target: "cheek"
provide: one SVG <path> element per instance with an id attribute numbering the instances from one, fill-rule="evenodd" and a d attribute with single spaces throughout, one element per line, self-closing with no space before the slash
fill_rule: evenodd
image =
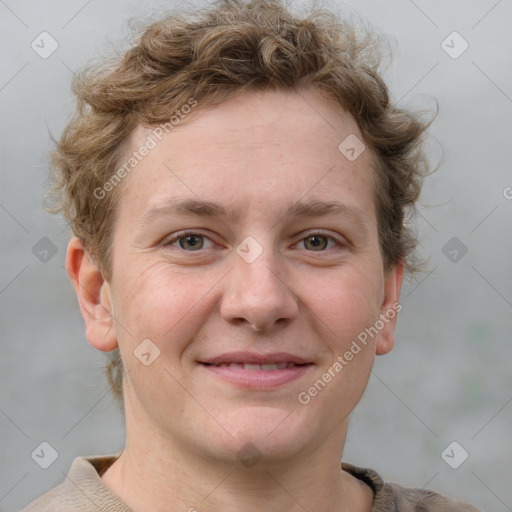
<path id="1" fill-rule="evenodd" d="M 119 345 L 126 368 L 129 373 L 130 390 L 138 397 L 136 402 L 149 411 L 154 403 L 162 404 L 167 403 L 172 404 L 173 410 L 179 411 L 183 398 L 183 389 L 179 384 L 186 376 L 187 369 L 181 366 L 181 357 L 188 344 L 195 338 L 203 323 L 202 316 L 206 314 L 207 301 L 198 301 L 198 297 L 205 294 L 208 288 L 204 282 L 199 293 L 195 281 L 173 273 L 168 264 L 154 267 L 151 271 L 146 271 L 139 279 L 125 280 L 125 285 L 122 289 L 123 313 L 120 323 L 123 327 L 118 332 Z M 150 354 L 144 359 L 146 353 Z"/>
<path id="2" fill-rule="evenodd" d="M 319 329 L 322 329 L 322 337 L 329 356 L 324 360 L 317 379 L 327 382 L 328 389 L 317 401 L 317 407 L 326 407 L 334 411 L 332 425 L 346 417 L 359 401 L 366 387 L 371 371 L 375 355 L 375 338 L 364 337 L 365 329 L 373 325 L 379 315 L 379 283 L 377 273 L 373 279 L 369 279 L 370 272 L 368 269 L 364 274 L 357 272 L 340 273 L 336 278 L 332 277 L 325 281 L 322 292 L 318 292 L 309 305 L 318 320 Z"/>
<path id="3" fill-rule="evenodd" d="M 308 306 L 330 333 L 329 338 L 335 340 L 335 344 L 340 344 L 342 349 L 345 344 L 348 344 L 364 329 L 375 322 L 379 315 L 380 293 L 382 285 L 378 275 L 369 269 L 363 269 L 347 268 L 342 270 L 336 275 L 327 275 L 316 283 L 314 294 L 308 293 L 309 301 Z"/>
<path id="4" fill-rule="evenodd" d="M 209 306 L 209 299 L 214 295 L 209 293 L 219 279 L 214 275 L 199 276 L 177 272 L 166 262 L 158 262 L 143 270 L 135 268 L 130 276 L 125 276 L 120 295 L 122 314 L 120 320 L 129 338 L 128 345 L 137 345 L 144 339 L 149 339 L 157 345 L 161 351 L 181 352 L 201 327 L 203 317 Z M 123 337 L 123 328 L 119 336 Z"/>
<path id="5" fill-rule="evenodd" d="M 322 428 L 329 430 L 335 428 L 346 419 L 362 397 L 370 376 L 375 354 L 374 339 L 363 343 L 357 337 L 378 318 L 376 287 L 361 285 L 366 282 L 355 276 L 351 278 L 345 276 L 326 281 L 323 292 L 317 294 L 308 305 L 312 310 L 326 353 L 318 372 L 310 381 L 298 397 L 301 407 L 306 403 L 304 413 L 311 417 L 324 417 Z M 331 411 L 326 417 L 325 410 Z"/>

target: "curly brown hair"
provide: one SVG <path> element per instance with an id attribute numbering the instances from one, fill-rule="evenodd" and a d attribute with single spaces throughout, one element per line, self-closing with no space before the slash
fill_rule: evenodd
<path id="1" fill-rule="evenodd" d="M 337 106 L 341 106 L 354 117 L 372 154 L 375 173 L 375 199 L 383 264 L 386 271 L 396 264 L 404 263 L 410 274 L 420 269 L 416 252 L 417 238 L 407 220 L 419 195 L 423 176 L 429 171 L 422 144 L 428 122 L 422 121 L 418 115 L 393 105 L 386 86 L 378 71 L 382 60 L 382 44 L 372 31 L 353 22 L 341 20 L 329 10 L 314 10 L 304 15 L 294 14 L 278 0 L 219 0 L 206 10 L 174 12 L 147 26 L 121 57 L 84 69 L 75 76 L 73 90 L 77 100 L 75 115 L 65 129 L 52 154 L 53 182 L 49 192 L 55 202 L 46 209 L 53 213 L 63 212 L 72 229 L 106 280 L 112 277 L 111 251 L 117 204 L 123 186 L 104 187 L 116 174 L 127 152 L 129 136 L 138 125 L 151 126 L 169 122 L 170 116 L 193 98 L 197 103 L 197 109 L 215 106 L 245 89 L 262 89 L 268 87 L 290 90 L 313 88 Z M 123 366 L 120 354 L 116 348 L 107 367 L 107 377 L 116 398 L 122 406 L 122 388 Z M 95 190 L 103 191 L 100 199 Z"/>

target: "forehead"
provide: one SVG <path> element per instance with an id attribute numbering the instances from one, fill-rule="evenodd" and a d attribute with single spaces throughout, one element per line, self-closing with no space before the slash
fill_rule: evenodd
<path id="1" fill-rule="evenodd" d="M 158 127 L 138 127 L 131 136 L 127 158 L 145 146 L 152 146 L 125 179 L 119 207 L 131 216 L 142 215 L 149 209 L 173 198 L 190 198 L 227 203 L 230 208 L 242 210 L 255 207 L 264 212 L 271 210 L 270 205 L 289 204 L 309 196 L 343 201 L 367 210 L 369 215 L 373 215 L 373 173 L 369 151 L 364 151 L 355 159 L 350 159 L 343 151 L 346 140 L 360 152 L 363 138 L 353 117 L 312 90 L 294 91 L 246 91 L 215 107 L 205 109 L 198 106 L 181 125 L 177 124 L 167 133 Z"/>

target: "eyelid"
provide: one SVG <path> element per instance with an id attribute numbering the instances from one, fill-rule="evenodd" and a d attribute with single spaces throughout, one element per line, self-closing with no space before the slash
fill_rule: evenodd
<path id="1" fill-rule="evenodd" d="M 217 243 L 211 238 L 207 235 L 200 232 L 201 231 L 191 229 L 187 229 L 173 234 L 170 236 L 165 238 L 162 242 L 162 246 L 167 247 L 173 247 L 172 243 L 173 244 L 179 240 L 188 236 L 199 236 L 210 241 L 213 244 Z M 177 247 L 175 248 L 185 252 L 199 252 L 203 249 L 196 251 L 187 251 L 184 249 Z"/>
<path id="2" fill-rule="evenodd" d="M 317 229 L 301 234 L 299 240 L 292 246 L 295 246 L 302 242 L 309 237 L 314 236 L 322 236 L 334 241 L 337 246 L 341 248 L 346 247 L 350 247 L 351 243 L 344 237 L 340 235 L 336 236 L 328 232 Z M 164 239 L 162 243 L 163 247 L 173 247 L 173 244 L 182 238 L 193 235 L 202 237 L 208 240 L 213 244 L 218 244 L 209 236 L 196 229 L 185 229 L 187 230 L 180 231 Z M 204 249 L 196 251 L 187 251 L 181 248 L 174 247 L 185 252 L 199 252 Z M 317 251 L 321 253 L 325 251 Z"/>
<path id="3" fill-rule="evenodd" d="M 340 235 L 336 236 L 329 232 L 322 231 L 317 229 L 312 231 L 301 234 L 300 238 L 297 243 L 294 244 L 294 246 L 302 242 L 309 237 L 314 236 L 322 236 L 326 238 L 330 239 L 334 241 L 338 247 L 350 247 L 351 245 L 349 241 L 344 237 Z M 317 251 L 320 252 L 325 252 L 323 251 Z"/>

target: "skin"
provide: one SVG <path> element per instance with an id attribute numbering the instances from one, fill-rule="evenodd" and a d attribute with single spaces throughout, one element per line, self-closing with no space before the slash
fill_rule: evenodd
<path id="1" fill-rule="evenodd" d="M 113 273 L 111 282 L 105 282 L 75 237 L 69 243 L 66 266 L 77 292 L 89 342 L 98 350 L 110 351 L 119 346 L 125 366 L 126 449 L 102 477 L 105 484 L 135 511 L 165 511 L 171 502 L 174 510 L 223 511 L 370 511 L 374 495 L 368 486 L 339 468 L 350 415 L 365 390 L 375 356 L 389 352 L 393 348 L 396 316 L 305 406 L 296 398 L 322 376 L 362 332 L 399 301 L 404 265 L 397 265 L 385 274 L 379 246 L 370 151 L 366 150 L 352 163 L 337 148 L 350 133 L 363 138 L 353 117 L 311 90 L 298 92 L 247 91 L 214 108 L 194 111 L 186 122 L 173 129 L 124 179 L 113 244 Z M 231 351 L 288 352 L 305 357 L 314 364 L 300 378 L 271 390 L 248 390 L 221 379 L 197 362 Z M 154 206 L 188 199 L 218 202 L 233 213 L 227 217 L 166 212 L 141 225 L 141 218 Z M 297 203 L 336 201 L 359 212 L 358 216 L 333 211 L 322 216 L 286 217 L 286 208 Z M 132 353 L 144 339 L 151 339 L 161 354 L 147 367 Z M 250 235 L 263 251 L 256 260 L 248 264 L 235 250 Z M 194 251 L 168 240 L 188 229 L 206 237 L 191 240 L 203 248 Z M 249 468 L 236 455 L 248 442 L 257 448 L 258 462 Z M 138 127 L 131 136 L 129 153 L 140 147 L 152 129 Z"/>

